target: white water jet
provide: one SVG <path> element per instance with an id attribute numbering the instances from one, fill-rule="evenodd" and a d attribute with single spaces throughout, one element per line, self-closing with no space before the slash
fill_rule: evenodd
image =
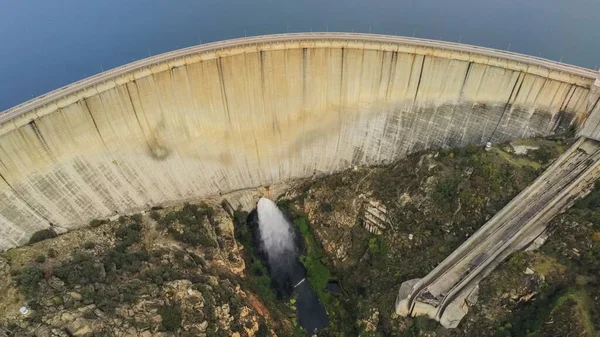
<path id="1" fill-rule="evenodd" d="M 294 242 L 294 234 L 290 225 L 284 215 L 272 200 L 263 197 L 258 201 L 257 208 L 260 237 L 265 251 L 267 255 L 270 264 L 279 262 L 283 259 L 295 255 L 296 248 Z"/>
<path id="2" fill-rule="evenodd" d="M 271 278 L 277 289 L 286 296 L 290 296 L 292 291 L 296 292 L 297 298 L 298 322 L 308 332 L 313 332 L 326 327 L 329 323 L 326 310 L 320 302 L 317 295 L 306 278 L 306 271 L 299 259 L 299 250 L 296 246 L 294 230 L 289 222 L 273 201 L 263 197 L 257 203 L 258 226 L 261 248 L 266 254 Z"/>

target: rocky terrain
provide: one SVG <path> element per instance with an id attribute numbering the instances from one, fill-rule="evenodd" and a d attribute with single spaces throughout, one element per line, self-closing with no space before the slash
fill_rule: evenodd
<path id="1" fill-rule="evenodd" d="M 338 306 L 329 305 L 328 310 L 336 313 L 331 324 L 345 336 L 591 336 L 599 328 L 590 322 L 600 322 L 598 314 L 598 270 L 600 258 L 600 215 L 596 209 L 600 204 L 600 191 L 593 193 L 552 222 L 550 240 L 538 251 L 517 253 L 481 284 L 478 300 L 471 304 L 470 311 L 457 329 L 444 329 L 437 322 L 424 318 L 398 318 L 393 310 L 399 284 L 409 279 L 423 277 L 512 198 L 536 178 L 570 143 L 565 140 L 536 139 L 519 141 L 494 147 L 489 151 L 479 148 L 470 148 L 436 151 L 416 154 L 398 162 L 379 167 L 357 168 L 335 175 L 315 178 L 305 182 L 285 197 L 294 207 L 307 215 L 312 233 L 324 253 L 323 262 L 343 286 L 345 293 Z M 327 335 L 337 336 L 332 330 Z"/>
<path id="2" fill-rule="evenodd" d="M 233 237 L 232 219 L 220 209 L 202 205 L 187 204 L 179 209 L 156 209 L 145 215 L 140 214 L 120 218 L 115 222 L 95 221 L 87 228 L 5 252 L 0 259 L 0 335 L 15 336 L 226 336 L 266 336 L 269 312 L 259 299 L 244 285 L 244 263 Z M 47 232 L 39 232 L 31 239 L 35 241 L 55 235 Z"/>
<path id="3" fill-rule="evenodd" d="M 516 253 L 480 284 L 477 299 L 471 297 L 470 310 L 457 329 L 445 329 L 436 322 L 425 318 L 403 318 L 394 314 L 394 302 L 401 282 L 425 275 L 540 174 L 570 143 L 564 139 L 533 139 L 495 146 L 489 151 L 474 147 L 416 153 L 400 161 L 376 167 L 356 167 L 348 171 L 294 182 L 276 201 L 293 223 L 303 240 L 301 261 L 307 270 L 308 280 L 328 312 L 330 326 L 317 334 L 323 336 L 598 336 L 600 317 L 600 186 L 550 223 L 548 240 L 540 249 Z M 272 289 L 267 268 L 259 260 L 245 210 L 234 210 L 226 203 L 199 204 L 162 208 L 112 221 L 93 221 L 88 228 L 57 236 L 51 231 L 37 232 L 29 245 L 0 254 L 0 336 L 168 336 L 306 336 L 295 319 L 295 297 L 283 298 Z"/>

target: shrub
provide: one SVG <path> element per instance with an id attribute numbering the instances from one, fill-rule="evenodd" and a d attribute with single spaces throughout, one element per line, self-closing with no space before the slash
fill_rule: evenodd
<path id="1" fill-rule="evenodd" d="M 150 216 L 153 220 L 158 221 L 162 218 L 161 217 L 160 213 L 156 211 L 152 211 L 150 214 Z"/>
<path id="2" fill-rule="evenodd" d="M 48 251 L 48 257 L 51 258 L 55 258 L 57 257 L 58 253 L 55 249 L 51 248 Z"/>
<path id="3" fill-rule="evenodd" d="M 216 247 L 217 243 L 215 241 L 209 234 L 207 229 L 204 224 L 205 218 L 212 216 L 213 211 L 210 207 L 202 208 L 197 205 L 186 203 L 182 210 L 169 213 L 159 222 L 161 227 L 168 228 L 169 232 L 175 239 L 192 245 L 210 247 Z M 173 225 L 177 222 L 182 228 L 174 228 Z"/>
<path id="4" fill-rule="evenodd" d="M 137 223 L 141 223 L 143 219 L 143 218 L 142 214 L 138 213 L 132 216 L 132 220 Z"/>
<path id="5" fill-rule="evenodd" d="M 185 276 L 181 272 L 175 269 L 170 269 L 164 266 L 160 266 L 156 268 L 145 273 L 145 278 L 149 280 L 158 285 L 162 285 L 166 282 L 181 279 Z"/>
<path id="6" fill-rule="evenodd" d="M 96 319 L 96 316 L 94 312 L 90 310 L 90 311 L 85 312 L 83 316 L 86 319 L 91 320 Z"/>
<path id="7" fill-rule="evenodd" d="M 122 215 L 123 216 L 119 216 L 118 220 L 120 224 L 125 224 L 127 221 L 127 217 Z"/>
<path id="8" fill-rule="evenodd" d="M 44 229 L 34 233 L 31 237 L 28 243 L 31 244 L 42 241 L 48 239 L 53 238 L 57 236 L 56 231 L 55 233 L 53 229 Z"/>
<path id="9" fill-rule="evenodd" d="M 384 257 L 388 254 L 389 248 L 386 244 L 381 238 L 373 237 L 369 239 L 368 245 L 369 249 L 373 255 L 380 257 Z"/>
<path id="10" fill-rule="evenodd" d="M 107 270 L 118 270 L 139 271 L 142 265 L 142 262 L 148 261 L 150 257 L 149 253 L 145 250 L 139 251 L 140 252 L 126 253 L 123 251 L 126 249 L 120 249 L 120 247 L 116 247 L 108 252 L 107 256 L 105 258 L 104 265 Z"/>
<path id="11" fill-rule="evenodd" d="M 98 262 L 96 257 L 92 255 L 84 253 L 74 253 L 71 261 L 63 264 L 53 269 L 53 274 L 70 285 L 85 285 L 96 282 L 101 282 L 105 280 L 107 274 L 104 266 L 102 263 Z"/>
<path id="12" fill-rule="evenodd" d="M 178 330 L 181 326 L 182 320 L 182 315 L 180 307 L 174 305 L 172 306 L 159 307 L 158 312 L 162 318 L 162 325 L 163 329 L 167 331 L 174 332 Z"/>
<path id="13" fill-rule="evenodd" d="M 457 193 L 458 190 L 459 180 L 453 177 L 440 180 L 436 186 L 435 191 L 435 200 L 440 203 L 446 202 L 453 199 Z"/>
<path id="14" fill-rule="evenodd" d="M 542 145 L 536 150 L 532 152 L 532 156 L 534 160 L 541 163 L 542 164 L 544 164 L 550 161 L 553 157 L 554 156 L 551 150 L 546 146 Z"/>
<path id="15" fill-rule="evenodd" d="M 122 244 L 126 247 L 128 247 L 141 240 L 141 232 L 140 234 L 141 227 L 138 223 L 134 223 L 128 226 L 123 226 L 118 229 L 115 235 L 120 239 Z"/>
<path id="16" fill-rule="evenodd" d="M 35 256 L 35 262 L 40 263 L 44 263 L 46 259 L 46 256 L 42 254 Z"/>
<path id="17" fill-rule="evenodd" d="M 333 207 L 331 203 L 326 202 L 322 202 L 320 206 L 321 211 L 326 212 L 331 212 L 333 211 Z"/>
<path id="18" fill-rule="evenodd" d="M 101 310 L 108 313 L 113 313 L 118 305 L 117 299 L 119 299 L 119 291 L 115 288 L 106 286 L 102 286 L 94 293 L 93 297 L 94 302 L 98 307 Z"/>
<path id="19" fill-rule="evenodd" d="M 90 221 L 89 226 L 95 228 L 107 223 L 109 223 L 105 220 L 101 220 L 95 219 Z"/>
<path id="20" fill-rule="evenodd" d="M 174 256 L 176 260 L 181 261 L 183 261 L 185 257 L 185 252 L 180 250 L 178 250 L 174 252 Z"/>
<path id="21" fill-rule="evenodd" d="M 594 186 L 593 191 L 584 198 L 577 200 L 573 206 L 573 208 L 579 209 L 583 209 L 592 208 L 592 209 L 600 207 L 600 181 L 597 181 Z"/>
<path id="22" fill-rule="evenodd" d="M 95 243 L 90 241 L 84 243 L 84 248 L 89 250 L 90 249 L 96 248 L 95 247 Z"/>
<path id="23" fill-rule="evenodd" d="M 27 296 L 30 296 L 36 292 L 39 288 L 39 283 L 43 277 L 42 271 L 39 267 L 29 266 L 23 269 L 20 274 L 18 278 L 18 283 L 20 287 L 21 292 Z"/>
<path id="24" fill-rule="evenodd" d="M 269 336 L 269 332 L 268 328 L 265 324 L 265 323 L 261 321 L 259 325 L 259 328 L 255 336 L 258 337 L 265 337 Z"/>
<path id="25" fill-rule="evenodd" d="M 196 255 L 198 254 L 192 253 L 190 255 L 192 259 L 193 259 L 195 263 L 203 268 L 205 268 L 207 267 L 207 263 L 203 257 Z"/>

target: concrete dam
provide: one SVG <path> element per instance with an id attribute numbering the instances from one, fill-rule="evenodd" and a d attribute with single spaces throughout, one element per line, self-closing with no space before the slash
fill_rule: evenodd
<path id="1" fill-rule="evenodd" d="M 445 42 L 383 35 L 336 33 L 307 33 L 252 37 L 200 45 L 144 59 L 85 79 L 0 113 L 0 251 L 26 243 L 35 231 L 51 227 L 63 232 L 97 219 L 140 211 L 154 205 L 226 193 L 320 173 L 329 173 L 355 166 L 386 163 L 422 149 L 502 142 L 514 138 L 550 135 L 581 127 L 598 104 L 594 71 L 519 54 Z M 587 128 L 594 134 L 597 125 Z"/>

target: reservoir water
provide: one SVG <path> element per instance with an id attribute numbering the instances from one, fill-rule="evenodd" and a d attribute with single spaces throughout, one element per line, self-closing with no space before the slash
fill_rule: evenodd
<path id="1" fill-rule="evenodd" d="M 8 1 L 4 0 L 0 12 L 0 111 L 52 90 L 105 70 L 156 54 L 197 44 L 238 37 L 276 33 L 308 31 L 349 31 L 404 35 L 458 42 L 509 50 L 591 68 L 597 67 L 600 62 L 600 23 L 596 17 L 600 10 L 600 2 L 592 0 L 517 0 L 495 1 L 463 0 L 450 1 L 438 0 L 380 0 L 376 1 L 354 0 L 335 1 L 331 0 L 282 1 L 268 0 L 105 0 L 101 1 L 53 0 Z"/>

